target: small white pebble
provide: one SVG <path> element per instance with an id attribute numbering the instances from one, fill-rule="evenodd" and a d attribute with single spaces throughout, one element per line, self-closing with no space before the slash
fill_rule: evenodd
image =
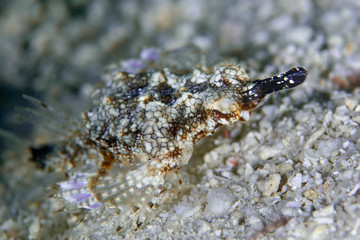
<path id="1" fill-rule="evenodd" d="M 357 193 L 360 188 L 360 184 L 356 184 L 356 186 L 347 194 L 350 196 L 355 195 L 353 194 Z"/>
<path id="2" fill-rule="evenodd" d="M 326 235 L 327 236 L 329 231 L 328 226 L 329 225 L 323 224 L 316 226 L 310 236 L 310 239 L 314 239 L 315 240 L 320 239 L 318 240 L 322 239 L 326 239 Z"/>
<path id="3" fill-rule="evenodd" d="M 226 214 L 232 205 L 235 200 L 235 198 L 233 194 L 229 189 L 223 188 L 216 188 L 211 190 L 210 190 L 207 196 L 207 202 L 208 204 L 206 208 L 207 211 L 219 216 Z"/>
<path id="4" fill-rule="evenodd" d="M 357 236 L 359 232 L 360 226 L 360 219 L 357 219 L 354 225 L 353 226 L 351 233 L 352 236 Z"/>
<path id="5" fill-rule="evenodd" d="M 315 222 L 319 224 L 332 224 L 334 223 L 334 219 L 329 217 L 316 217 L 318 218 L 314 218 Z"/>
<path id="6" fill-rule="evenodd" d="M 278 174 L 272 174 L 264 183 L 263 191 L 262 192 L 264 196 L 269 196 L 273 193 L 276 192 L 279 187 L 280 182 L 281 178 L 282 177 Z"/>
<path id="7" fill-rule="evenodd" d="M 307 149 L 305 150 L 304 151 L 304 157 L 312 162 L 316 162 L 320 160 L 321 156 L 316 150 L 312 149 Z"/>
<path id="8" fill-rule="evenodd" d="M 38 218 L 37 217 L 31 225 L 30 224 L 29 231 L 29 238 L 32 239 L 37 239 L 39 234 L 40 228 L 40 222 Z"/>
<path id="9" fill-rule="evenodd" d="M 345 99 L 344 104 L 345 102 L 345 104 L 348 108 L 348 109 L 353 111 L 359 103 L 359 102 L 353 99 Z"/>
<path id="10" fill-rule="evenodd" d="M 304 192 L 304 197 L 305 197 L 310 200 L 312 201 L 316 199 L 318 195 L 317 195 L 316 191 L 315 191 L 311 189 Z"/>
<path id="11" fill-rule="evenodd" d="M 223 231 L 220 229 L 219 229 L 215 231 L 215 235 L 219 237 L 221 236 Z"/>
<path id="12" fill-rule="evenodd" d="M 348 148 L 349 147 L 351 143 L 349 141 L 345 141 L 342 145 L 344 149 Z"/>
<path id="13" fill-rule="evenodd" d="M 313 212 L 313 217 L 326 217 L 332 215 L 334 212 L 334 205 L 329 205 L 321 209 L 317 210 Z"/>
<path id="14" fill-rule="evenodd" d="M 201 221 L 203 222 L 198 231 L 199 232 L 197 233 L 201 235 L 211 230 L 211 228 L 209 223 L 205 221 Z"/>
<path id="15" fill-rule="evenodd" d="M 245 178 L 249 178 L 254 172 L 254 170 L 250 164 L 248 163 L 246 163 L 245 166 Z"/>
<path id="16" fill-rule="evenodd" d="M 190 217 L 196 213 L 196 212 L 200 210 L 201 206 L 199 205 L 195 205 L 187 203 L 182 203 L 175 207 L 175 210 L 176 214 L 186 218 L 189 217 Z"/>
<path id="17" fill-rule="evenodd" d="M 342 175 L 343 180 L 351 180 L 353 178 L 354 174 L 354 170 L 353 169 L 350 169 L 343 171 L 341 175 Z"/>
<path id="18" fill-rule="evenodd" d="M 354 109 L 355 112 L 360 112 L 360 105 L 357 105 Z"/>
<path id="19" fill-rule="evenodd" d="M 301 173 L 297 173 L 292 179 L 290 179 L 289 183 L 288 181 L 289 186 L 294 187 L 292 188 L 297 188 L 297 189 L 301 188 L 302 184 L 302 175 Z"/>
<path id="20" fill-rule="evenodd" d="M 283 163 L 278 166 L 279 168 L 280 175 L 281 173 L 282 175 L 288 172 L 293 170 L 293 168 L 291 164 L 289 163 Z"/>
<path id="21" fill-rule="evenodd" d="M 294 216 L 294 215 L 296 212 L 298 210 L 290 207 L 288 207 L 281 210 L 281 211 L 284 216 Z"/>
<path id="22" fill-rule="evenodd" d="M 264 224 L 262 222 L 258 217 L 254 216 L 250 216 L 247 220 L 247 222 L 251 227 L 252 228 L 256 230 L 262 230 L 264 228 Z"/>
<path id="23" fill-rule="evenodd" d="M 258 149 L 258 153 L 260 157 L 260 158 L 265 160 L 276 156 L 280 154 L 282 150 L 279 148 L 267 146 L 261 146 L 259 150 Z"/>

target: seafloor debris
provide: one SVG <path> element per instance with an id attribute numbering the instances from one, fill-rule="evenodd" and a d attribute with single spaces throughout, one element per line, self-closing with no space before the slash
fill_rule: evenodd
<path id="1" fill-rule="evenodd" d="M 88 216 L 100 216 L 102 211 L 112 211 L 123 220 L 124 225 L 117 228 L 119 230 L 125 227 L 138 227 L 144 223 L 148 216 L 159 203 L 162 195 L 165 191 L 164 183 L 166 175 L 179 171 L 189 160 L 192 154 L 194 145 L 198 140 L 215 132 L 218 127 L 249 119 L 251 112 L 267 94 L 294 87 L 305 81 L 308 72 L 302 67 L 294 68 L 283 74 L 260 80 L 251 81 L 240 65 L 217 65 L 210 74 L 194 68 L 191 74 L 174 73 L 167 69 L 148 69 L 144 71 L 124 71 L 117 69 L 109 72 L 105 88 L 97 90 L 93 109 L 83 114 L 84 126 L 75 131 L 69 140 L 51 154 L 52 162 L 59 166 L 67 173 L 67 179 L 59 183 L 55 195 L 68 201 L 70 207 L 90 209 Z"/>

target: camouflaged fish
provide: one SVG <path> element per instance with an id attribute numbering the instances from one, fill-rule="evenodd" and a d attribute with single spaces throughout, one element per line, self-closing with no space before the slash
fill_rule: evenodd
<path id="1" fill-rule="evenodd" d="M 209 73 L 196 69 L 189 74 L 176 74 L 167 69 L 148 69 L 139 73 L 115 70 L 107 74 L 106 87 L 97 90 L 97 99 L 92 110 L 83 114 L 84 127 L 66 144 L 63 150 L 54 157 L 59 162 L 66 162 L 70 167 L 67 172 L 68 178 L 58 184 L 58 192 L 54 195 L 68 201 L 73 207 L 89 209 L 89 214 L 104 211 L 104 209 L 115 209 L 124 224 L 121 228 L 130 225 L 138 227 L 145 221 L 149 213 L 159 202 L 166 176 L 172 172 L 178 172 L 191 158 L 195 142 L 214 133 L 220 126 L 232 124 L 237 121 L 245 121 L 249 119 L 252 110 L 270 93 L 292 88 L 304 82 L 308 72 L 302 67 L 294 68 L 285 73 L 261 80 L 251 81 L 242 67 L 235 64 L 217 66 Z"/>

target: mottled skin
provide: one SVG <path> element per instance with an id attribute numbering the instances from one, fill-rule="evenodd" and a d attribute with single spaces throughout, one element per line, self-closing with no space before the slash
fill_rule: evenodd
<path id="1" fill-rule="evenodd" d="M 305 79 L 308 72 L 302 68 L 295 68 L 282 75 L 262 80 L 250 81 L 248 76 L 239 65 L 225 65 L 217 68 L 210 74 L 195 70 L 190 75 L 179 75 L 172 73 L 167 69 L 161 70 L 149 70 L 143 73 L 133 74 L 116 71 L 108 75 L 106 86 L 98 92 L 97 106 L 83 115 L 86 127 L 77 138 L 70 143 L 66 154 L 74 167 L 68 180 L 60 183 L 61 192 L 57 196 L 64 198 L 78 207 L 95 210 L 110 207 L 118 209 L 125 220 L 130 214 L 138 213 L 136 220 L 137 226 L 144 221 L 146 214 L 156 203 L 166 175 L 170 172 L 176 172 L 188 162 L 192 154 L 194 145 L 198 140 L 215 132 L 218 127 L 239 121 L 247 121 L 252 111 L 267 94 L 300 85 Z"/>

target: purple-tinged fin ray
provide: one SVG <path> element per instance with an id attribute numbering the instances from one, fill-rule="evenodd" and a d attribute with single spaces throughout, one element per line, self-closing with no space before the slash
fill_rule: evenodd
<path id="1" fill-rule="evenodd" d="M 73 200 L 70 202 L 81 202 L 88 199 L 93 195 L 89 193 L 78 193 L 73 195 L 72 195 L 69 197 Z"/>
<path id="2" fill-rule="evenodd" d="M 65 190 L 70 190 L 82 188 L 82 187 L 86 186 L 86 183 L 84 182 L 77 181 L 73 182 L 69 182 L 65 181 L 67 182 L 61 182 L 60 185 L 61 189 L 67 191 Z"/>
<path id="3" fill-rule="evenodd" d="M 141 69 L 145 68 L 145 64 L 144 64 L 143 60 L 139 59 L 129 59 L 127 60 L 121 61 L 121 65 L 124 71 L 131 73 L 136 73 L 140 71 Z"/>
<path id="4" fill-rule="evenodd" d="M 160 49 L 154 48 L 147 48 L 143 50 L 142 50 L 140 54 L 141 59 L 145 60 L 146 61 L 157 61 L 160 57 Z"/>
<path id="5" fill-rule="evenodd" d="M 90 209 L 94 209 L 99 207 L 103 204 L 99 203 L 93 203 L 95 204 L 91 204 L 87 207 Z"/>

